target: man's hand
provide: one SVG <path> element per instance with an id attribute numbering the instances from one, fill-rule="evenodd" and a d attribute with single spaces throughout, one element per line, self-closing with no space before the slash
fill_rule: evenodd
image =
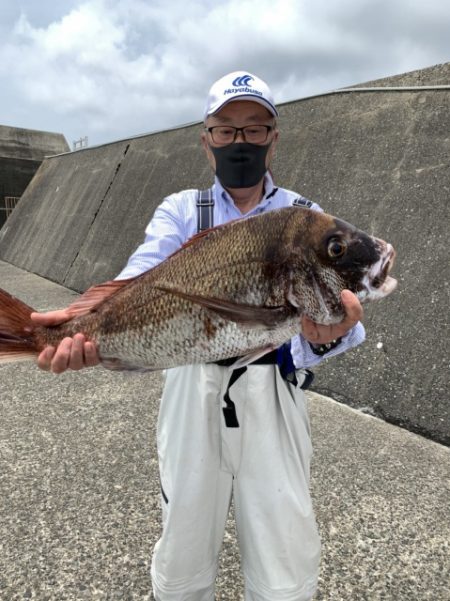
<path id="1" fill-rule="evenodd" d="M 357 297 L 350 290 L 343 290 L 341 294 L 341 300 L 345 310 L 345 316 L 342 322 L 338 324 L 326 325 L 317 324 L 304 315 L 302 318 L 302 335 L 309 343 L 320 345 L 329 343 L 334 340 L 343 336 L 361 320 L 363 316 L 363 309 Z"/>
<path id="2" fill-rule="evenodd" d="M 86 340 L 85 336 L 80 333 L 76 333 L 73 338 L 68 337 L 63 339 L 59 344 L 57 348 L 50 346 L 46 347 L 40 354 L 37 362 L 39 367 L 46 371 L 51 371 L 56 374 L 62 373 L 68 369 L 79 370 L 85 367 L 91 367 L 99 364 L 99 359 L 96 347 L 94 343 Z M 44 313 L 31 313 L 31 319 L 36 325 L 45 326 L 56 326 L 70 319 L 65 309 L 61 310 Z"/>

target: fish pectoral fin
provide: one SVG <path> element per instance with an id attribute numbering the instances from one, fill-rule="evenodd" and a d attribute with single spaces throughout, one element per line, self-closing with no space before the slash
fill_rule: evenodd
<path id="1" fill-rule="evenodd" d="M 175 295 L 202 306 L 214 312 L 227 320 L 249 327 L 259 327 L 274 328 L 287 318 L 287 310 L 285 306 L 277 307 L 262 307 L 251 305 L 240 304 L 227 300 L 199 295 L 182 291 L 178 289 L 167 286 L 157 286 L 157 288 Z"/>
<path id="2" fill-rule="evenodd" d="M 70 318 L 78 317 L 89 313 L 128 284 L 136 278 L 129 279 L 108 281 L 97 286 L 90 288 L 75 301 L 66 308 Z"/>

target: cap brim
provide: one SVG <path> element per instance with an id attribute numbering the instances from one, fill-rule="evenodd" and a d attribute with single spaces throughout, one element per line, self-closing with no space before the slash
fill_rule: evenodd
<path id="1" fill-rule="evenodd" d="M 219 111 L 225 106 L 230 103 L 241 100 L 247 100 L 255 102 L 265 107 L 274 117 L 278 117 L 278 112 L 274 105 L 265 99 L 255 94 L 247 94 L 241 94 L 225 100 L 215 107 L 211 107 L 208 113 L 206 113 L 204 119 L 215 114 Z"/>

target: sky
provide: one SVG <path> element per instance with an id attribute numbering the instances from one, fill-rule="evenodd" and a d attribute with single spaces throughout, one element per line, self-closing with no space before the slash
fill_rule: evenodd
<path id="1" fill-rule="evenodd" d="M 292 100 L 450 61 L 450 2 L 446 0 L 272 0 L 62 0 L 0 0 L 0 124 L 63 133 L 72 148 L 74 141 L 87 136 L 89 145 L 101 144 L 201 120 L 206 96 L 212 83 L 226 73 L 241 69 L 257 75 L 269 83 L 277 103 Z"/>

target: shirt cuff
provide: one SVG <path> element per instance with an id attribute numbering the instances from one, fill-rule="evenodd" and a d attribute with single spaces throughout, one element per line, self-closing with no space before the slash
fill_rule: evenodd
<path id="1" fill-rule="evenodd" d="M 359 322 L 342 337 L 341 343 L 327 353 L 321 356 L 314 354 L 307 340 L 300 335 L 293 337 L 291 341 L 291 351 L 294 364 L 297 369 L 311 367 L 319 364 L 324 360 L 342 353 L 361 344 L 365 339 L 365 330 L 363 324 Z"/>

